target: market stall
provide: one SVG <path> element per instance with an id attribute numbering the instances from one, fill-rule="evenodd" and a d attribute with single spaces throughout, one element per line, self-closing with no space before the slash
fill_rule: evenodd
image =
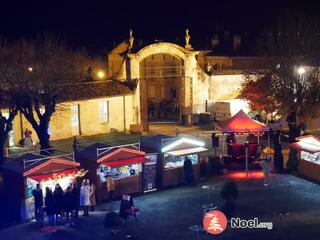
<path id="1" fill-rule="evenodd" d="M 29 153 L 19 157 L 7 160 L 5 164 L 2 165 L 1 169 L 3 173 L 6 203 L 13 219 L 19 219 L 24 220 L 34 218 L 34 201 L 32 193 L 33 189 L 35 189 L 37 184 L 39 183 L 44 195 L 45 193 L 45 188 L 48 187 L 54 190 L 54 186 L 59 183 L 64 191 L 74 180 L 78 176 L 82 177 L 86 172 L 78 168 L 80 164 L 74 161 L 73 154 L 68 154 L 49 157 L 45 157 L 41 155 Z"/>
<path id="2" fill-rule="evenodd" d="M 146 138 L 141 141 L 141 147 L 150 151 L 158 153 L 157 172 L 157 185 L 163 187 L 185 183 L 186 179 L 184 168 L 184 163 L 186 159 L 191 160 L 192 164 L 193 171 L 195 175 L 195 179 L 198 180 L 199 178 L 199 162 L 200 154 L 208 150 L 204 146 L 204 142 L 200 140 L 193 137 L 172 137 L 164 135 L 158 135 Z"/>
<path id="3" fill-rule="evenodd" d="M 106 183 L 108 175 L 112 177 L 115 184 L 114 196 L 118 196 L 124 194 L 128 194 L 142 192 L 142 165 L 146 160 L 145 153 L 140 150 L 140 144 L 134 144 L 118 146 L 110 146 L 103 144 L 96 143 L 79 151 L 77 154 L 77 160 L 83 168 L 89 171 L 89 178 L 96 186 L 96 193 L 97 201 L 100 202 L 108 198 L 107 183 Z"/>
<path id="4" fill-rule="evenodd" d="M 299 173 L 300 173 L 305 176 L 318 180 L 320 180 L 320 139 L 315 137 L 311 135 L 305 135 L 307 136 L 303 136 L 296 138 L 297 142 L 290 144 L 290 148 L 294 149 L 300 152 L 299 169 Z"/>
<path id="5" fill-rule="evenodd" d="M 270 146 L 270 128 L 263 124 L 250 118 L 242 109 L 239 112 L 229 119 L 225 121 L 216 123 L 217 128 L 221 130 L 222 133 L 227 135 L 226 139 L 223 143 L 227 142 L 228 146 L 228 155 L 234 159 L 245 159 L 246 174 L 248 177 L 248 167 L 250 160 L 254 160 L 258 148 L 259 142 L 259 137 L 263 134 L 268 133 L 268 146 Z M 246 140 L 240 143 L 236 143 L 234 135 L 239 135 L 246 136 Z M 257 142 L 253 141 L 252 138 L 256 135 L 257 137 Z M 223 144 L 223 152 L 225 148 Z"/>

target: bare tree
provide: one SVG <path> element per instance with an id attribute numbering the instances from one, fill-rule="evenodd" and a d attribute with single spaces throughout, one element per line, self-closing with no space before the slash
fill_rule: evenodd
<path id="1" fill-rule="evenodd" d="M 320 22 L 318 15 L 302 15 L 292 12 L 277 20 L 277 25 L 269 32 L 262 42 L 262 52 L 264 56 L 271 57 L 270 73 L 271 79 L 269 89 L 272 99 L 279 105 L 279 109 L 286 118 L 289 128 L 289 134 L 290 142 L 294 142 L 296 137 L 300 135 L 300 129 L 304 127 L 305 120 L 314 117 L 319 113 L 320 85 L 320 71 L 319 67 L 320 59 Z M 288 166 L 291 170 L 297 170 L 298 164 L 297 156 L 295 151 L 291 150 Z"/>
<path id="2" fill-rule="evenodd" d="M 0 154 L 0 162 L 3 163 L 4 159 L 4 149 L 6 145 L 8 138 L 8 134 L 12 129 L 13 121 L 18 111 L 18 108 L 16 104 L 16 100 L 20 91 L 24 87 L 19 83 L 27 81 L 26 79 L 30 78 L 30 73 L 28 69 L 28 63 L 30 59 L 30 54 L 29 50 L 26 46 L 24 41 L 8 43 L 7 41 L 1 39 L 0 44 L 0 95 L 0 109 L 6 109 L 8 115 L 6 118 L 1 110 L 0 113 L 0 145 L 1 149 Z"/>
<path id="3" fill-rule="evenodd" d="M 85 78 L 85 74 L 89 64 L 89 59 L 84 51 L 76 51 L 68 47 L 62 39 L 47 35 L 39 37 L 36 41 L 29 41 L 27 44 L 32 54 L 32 59 L 30 63 L 32 70 L 30 73 L 30 78 L 26 78 L 21 84 L 25 87 L 20 93 L 17 105 L 22 113 L 32 126 L 40 140 L 41 150 L 50 148 L 50 137 L 48 129 L 51 118 L 56 109 L 58 103 L 67 99 L 72 99 L 72 96 L 65 96 L 71 92 L 65 89 L 72 87 L 72 83 L 76 83 L 81 81 Z"/>

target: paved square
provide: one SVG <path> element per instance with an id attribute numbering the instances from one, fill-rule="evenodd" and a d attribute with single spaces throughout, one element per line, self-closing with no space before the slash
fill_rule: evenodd
<path id="1" fill-rule="evenodd" d="M 261 179 L 237 180 L 240 196 L 237 202 L 237 217 L 244 219 L 251 219 L 258 216 L 259 221 L 273 222 L 274 230 L 247 230 L 231 229 L 230 225 L 222 234 L 214 236 L 200 233 L 198 239 L 282 239 L 319 239 L 320 233 L 320 186 L 316 184 L 294 176 L 285 174 L 281 175 L 273 175 L 271 179 L 271 186 L 265 188 Z M 135 205 L 142 210 L 136 223 L 132 217 L 127 224 L 123 223 L 121 228 L 124 232 L 137 237 L 134 239 L 152 240 L 197 239 L 196 233 L 188 228 L 196 224 L 202 224 L 202 205 L 208 203 L 208 194 L 201 186 L 209 184 L 215 187 L 209 199 L 219 207 L 223 205 L 219 192 L 223 184 L 230 176 L 211 177 L 210 180 L 200 183 L 195 187 L 184 186 L 138 196 L 134 198 Z M 103 222 L 106 211 L 119 210 L 119 201 L 111 203 L 105 203 L 98 206 L 97 210 L 88 217 L 81 216 L 75 228 L 61 226 L 52 239 L 63 240 L 75 239 L 79 240 L 104 239 L 111 239 L 108 230 L 104 229 Z M 36 223 L 30 222 L 8 228 L 0 231 L 1 240 L 31 240 L 50 239 L 41 233 Z"/>

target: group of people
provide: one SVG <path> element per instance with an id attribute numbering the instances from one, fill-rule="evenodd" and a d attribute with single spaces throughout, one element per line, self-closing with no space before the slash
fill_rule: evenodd
<path id="1" fill-rule="evenodd" d="M 44 211 L 48 218 L 48 224 L 51 226 L 55 225 L 57 222 L 61 222 L 64 216 L 67 225 L 75 225 L 75 219 L 77 219 L 79 210 L 82 209 L 84 216 L 89 216 L 89 211 L 93 211 L 96 204 L 95 193 L 95 186 L 92 182 L 90 185 L 89 179 L 85 179 L 82 181 L 81 188 L 76 181 L 70 184 L 64 191 L 59 184 L 56 184 L 53 192 L 49 187 L 46 187 L 44 196 L 39 184 L 37 184 L 36 189 L 33 190 L 33 194 L 35 203 L 35 216 L 36 220 L 42 222 L 44 217 Z"/>

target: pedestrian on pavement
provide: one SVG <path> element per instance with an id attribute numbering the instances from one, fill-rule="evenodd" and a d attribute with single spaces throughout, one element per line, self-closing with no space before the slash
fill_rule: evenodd
<path id="1" fill-rule="evenodd" d="M 56 216 L 56 220 L 57 222 L 61 221 L 63 208 L 64 202 L 64 193 L 60 185 L 58 184 L 56 184 L 55 187 L 54 194 L 53 192 L 55 204 Z"/>
<path id="2" fill-rule="evenodd" d="M 185 157 L 184 164 L 184 171 L 187 184 L 195 184 L 195 180 L 194 175 L 192 163 L 191 159 L 189 157 Z"/>
<path id="3" fill-rule="evenodd" d="M 79 143 L 76 137 L 77 136 L 74 136 L 73 141 L 73 145 L 72 146 L 75 153 L 77 153 L 79 150 Z"/>
<path id="4" fill-rule="evenodd" d="M 82 183 L 82 185 L 80 191 L 80 205 L 84 211 L 83 216 L 87 216 L 89 215 L 90 197 L 90 188 L 89 183 L 87 179 L 84 179 Z"/>
<path id="5" fill-rule="evenodd" d="M 113 195 L 115 190 L 115 185 L 112 177 L 110 176 L 112 175 L 108 175 L 106 180 L 107 182 L 108 199 L 110 201 L 114 200 L 113 199 Z"/>
<path id="6" fill-rule="evenodd" d="M 264 152 L 265 148 L 266 147 L 262 147 L 262 150 L 260 158 L 261 158 L 260 165 L 262 169 L 262 171 L 264 175 L 264 186 L 266 186 L 266 188 L 269 184 L 269 177 L 271 169 L 272 163 L 272 159 L 270 154 L 265 151 Z"/>
<path id="7" fill-rule="evenodd" d="M 37 221 L 40 221 L 43 215 L 43 195 L 41 187 L 40 189 L 40 184 L 37 184 L 36 187 L 32 192 L 34 198 L 35 210 L 35 217 Z"/>
<path id="8" fill-rule="evenodd" d="M 45 210 L 46 214 L 48 217 L 48 225 L 50 226 L 54 226 L 55 222 L 55 203 L 53 194 L 50 188 L 48 187 L 46 187 L 45 205 Z"/>
<path id="9" fill-rule="evenodd" d="M 90 211 L 94 211 L 95 210 L 94 208 L 96 205 L 96 198 L 95 196 L 96 188 L 93 182 L 91 182 L 90 187 Z"/>

